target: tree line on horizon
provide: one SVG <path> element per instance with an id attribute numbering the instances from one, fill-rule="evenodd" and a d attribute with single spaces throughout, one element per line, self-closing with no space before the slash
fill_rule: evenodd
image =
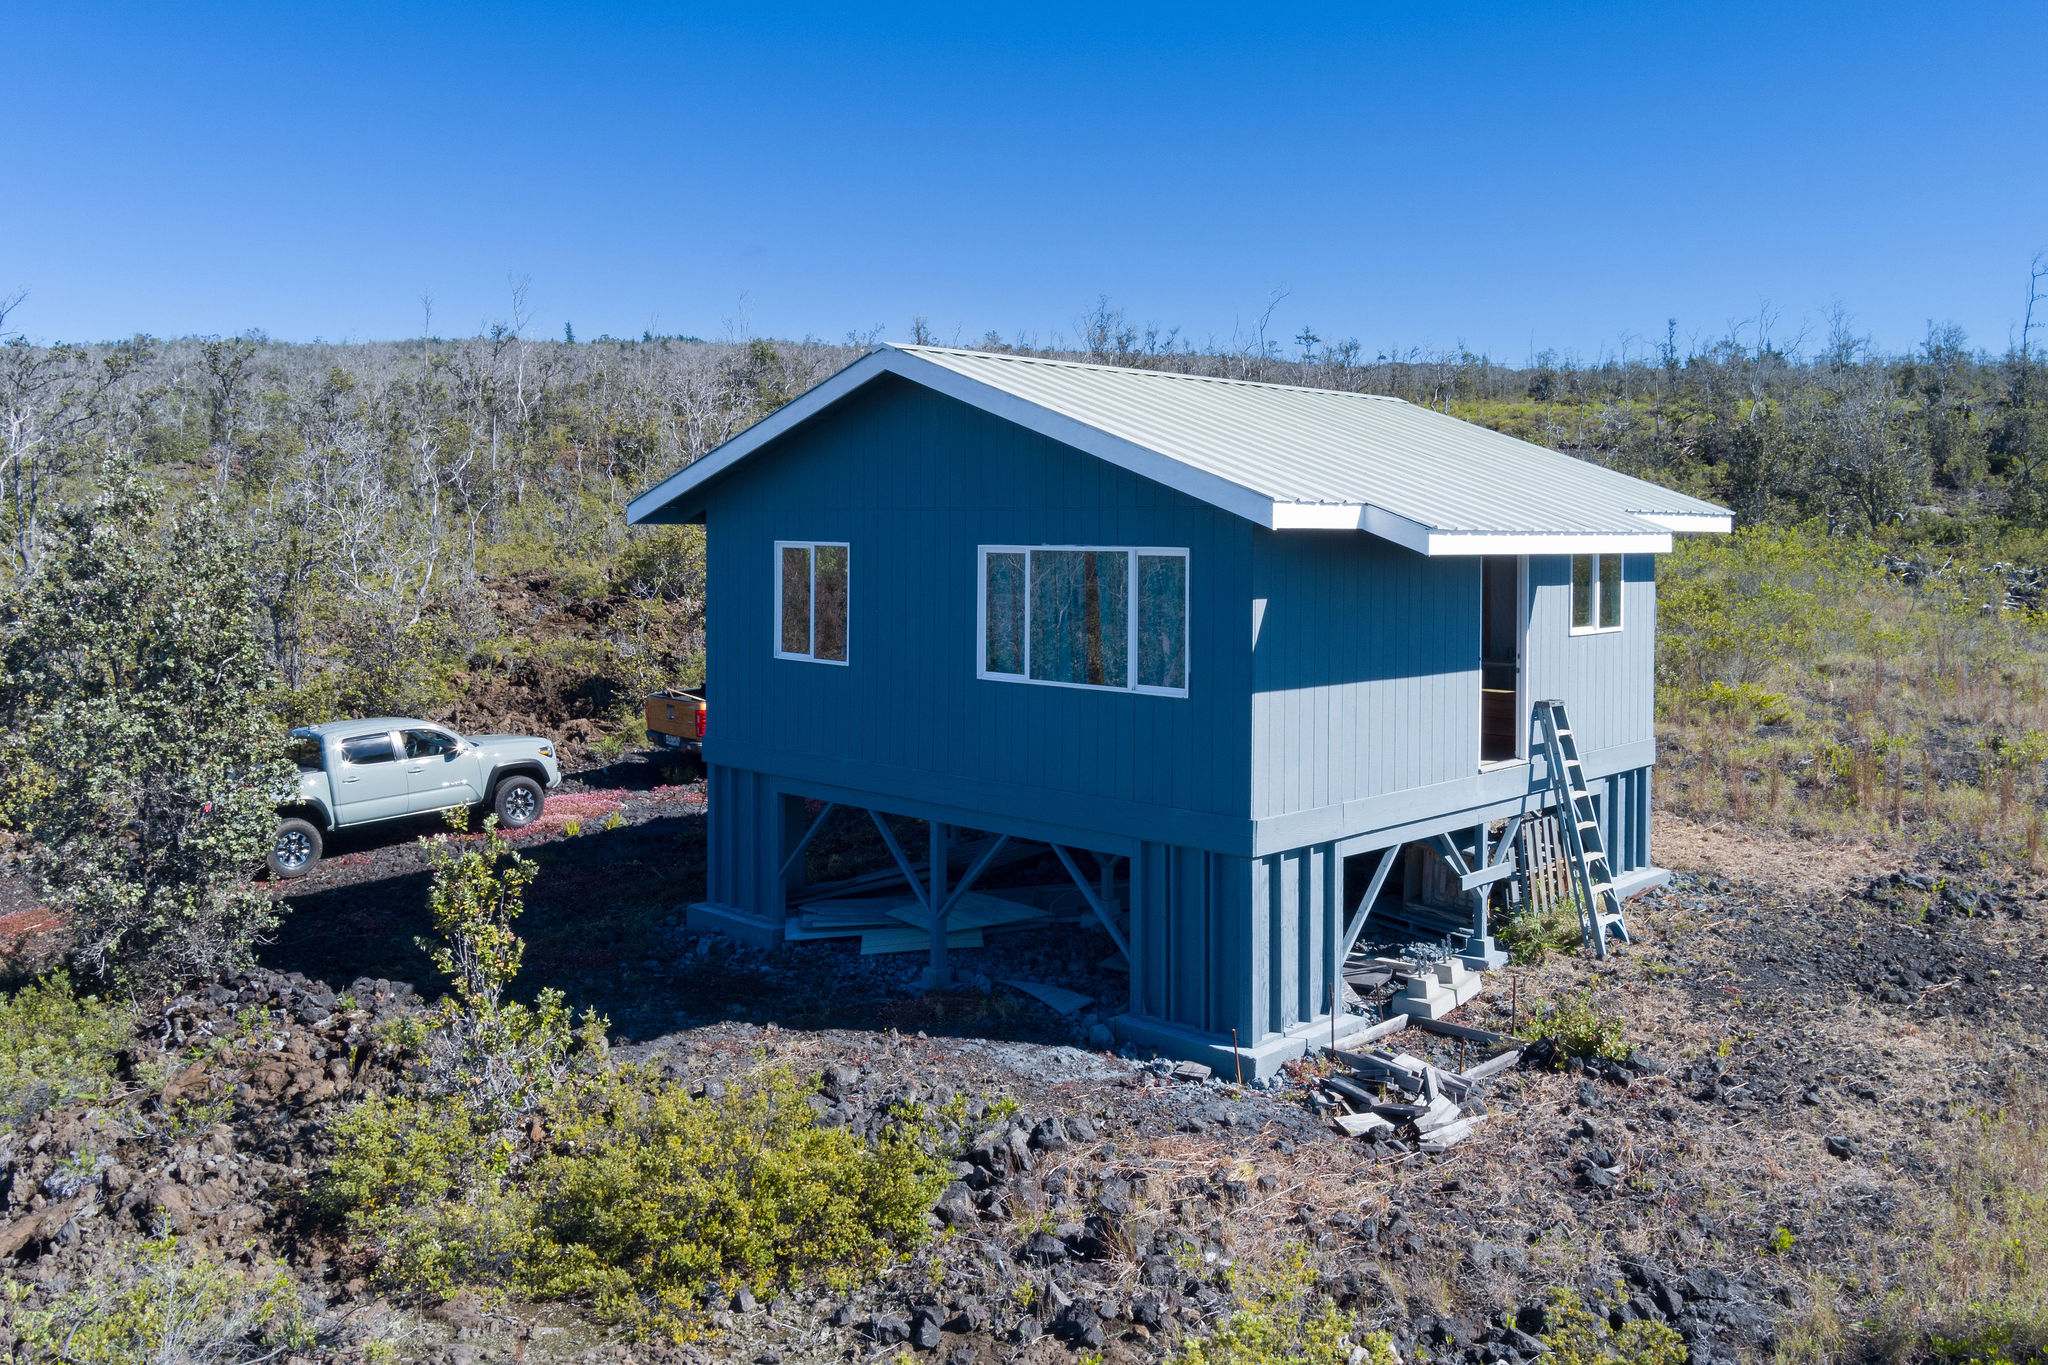
<path id="1" fill-rule="evenodd" d="M 516 317 L 471 338 L 352 343 L 280 343 L 256 334 L 42 346 L 0 329 L 0 593 L 37 573 L 59 510 L 85 496 L 100 462 L 115 453 L 180 496 L 212 499 L 246 546 L 256 581 L 259 638 L 297 713 L 419 706 L 441 677 L 502 632 L 488 580 L 543 571 L 569 592 L 621 601 L 611 664 L 653 675 L 701 667 L 702 539 L 690 528 L 628 529 L 623 512 L 629 499 L 857 357 L 873 340 L 539 339 Z M 1104 299 L 1078 319 L 1072 343 L 1038 349 L 989 334 L 977 348 L 1395 396 L 1726 503 L 1744 526 L 1814 522 L 1831 531 L 2033 560 L 2048 543 L 2048 360 L 2036 344 L 2047 265 L 2035 264 L 2017 337 L 1999 352 L 1974 347 L 1958 327 L 1935 325 L 1906 353 L 1884 352 L 1835 311 L 1816 345 L 1776 340 L 1770 316 L 1682 346 L 1675 322 L 1659 344 L 1583 361 L 1545 350 L 1519 366 L 1466 350 L 1376 350 L 1303 330 L 1284 343 L 1260 325 L 1246 338 L 1197 346 L 1173 331 L 1139 327 Z M 934 340 L 921 318 L 912 336 Z"/>

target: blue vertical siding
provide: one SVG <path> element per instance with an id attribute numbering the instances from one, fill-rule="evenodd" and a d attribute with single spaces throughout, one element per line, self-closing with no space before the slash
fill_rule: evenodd
<path id="1" fill-rule="evenodd" d="M 1255 818 L 1268 818 L 1472 776 L 1478 764 L 1480 561 L 1470 558 L 1430 558 L 1356 532 L 1256 532 L 1253 536 L 1253 596 L 1266 602 L 1253 658 L 1251 807 Z"/>
<path id="2" fill-rule="evenodd" d="M 1245 614 L 1252 528 L 1243 520 L 965 405 L 901 381 L 885 379 L 806 425 L 707 491 L 709 679 L 716 714 L 707 743 L 709 759 L 769 772 L 798 773 L 810 759 L 865 766 L 873 788 L 924 797 L 937 777 L 1036 805 L 1062 797 L 1238 818 L 1247 815 L 1249 650 Z M 977 679 L 977 547 L 982 544 L 1182 545 L 1190 549 L 1189 697 L 1178 699 Z M 776 540 L 844 541 L 850 546 L 848 667 L 774 658 L 774 555 Z"/>
<path id="3" fill-rule="evenodd" d="M 783 844 L 783 804 L 772 783 L 759 773 L 713 764 L 707 766 L 707 900 L 718 904 L 740 908 L 778 922 L 783 914 L 782 885 L 778 875 Z"/>

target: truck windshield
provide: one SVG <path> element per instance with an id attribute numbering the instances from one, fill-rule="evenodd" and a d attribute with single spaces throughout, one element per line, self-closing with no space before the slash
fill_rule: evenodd
<path id="1" fill-rule="evenodd" d="M 300 770 L 318 770 L 322 763 L 321 741 L 315 736 L 307 735 L 294 735 L 287 738 L 286 755 Z"/>

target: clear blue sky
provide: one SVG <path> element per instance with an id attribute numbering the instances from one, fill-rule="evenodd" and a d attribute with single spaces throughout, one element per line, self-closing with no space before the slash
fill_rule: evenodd
<path id="1" fill-rule="evenodd" d="M 2048 243 L 2048 5 L 1650 5 L 1144 6 L 1089 5 L 174 5 L 18 4 L 7 11 L 8 112 L 0 124 L 0 292 L 31 291 L 13 323 L 39 340 L 264 330 L 283 339 L 417 336 L 427 293 L 436 334 L 461 335 L 510 316 L 507 277 L 527 277 L 535 334 L 733 333 L 835 338 L 877 326 L 896 339 L 922 314 L 942 338 L 1066 334 L 1098 295 L 1202 342 L 1248 331 L 1277 291 L 1273 328 L 1385 345 L 1468 345 L 1517 362 L 1546 345 L 1584 354 L 1656 341 L 1673 315 L 1683 336 L 1712 336 L 1771 301 L 1789 338 L 1837 299 L 1886 346 L 1909 346 L 1931 319 L 1961 323 L 1976 344 L 2001 349 L 2017 320 L 2030 256 Z"/>

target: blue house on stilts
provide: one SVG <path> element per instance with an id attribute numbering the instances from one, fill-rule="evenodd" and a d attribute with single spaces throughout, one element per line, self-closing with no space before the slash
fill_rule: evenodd
<path id="1" fill-rule="evenodd" d="M 780 943 L 816 801 L 932 822 L 935 845 L 956 829 L 1051 845 L 1130 962 L 1130 999 L 1112 1026 L 1123 1039 L 1218 1065 L 1268 1075 L 1311 1042 L 1352 1029 L 1337 976 L 1377 898 L 1418 896 L 1417 877 L 1469 907 L 1464 959 L 1476 969 L 1500 964 L 1485 923 L 1488 893 L 1515 872 L 1523 822 L 1551 815 L 1591 856 L 1590 899 L 1609 906 L 1663 878 L 1649 849 L 1657 556 L 1678 532 L 1728 531 L 1726 509 L 1397 399 L 957 349 L 881 346 L 632 502 L 632 523 L 702 522 L 707 536 L 707 682 L 718 712 L 703 745 L 710 789 L 708 886 L 690 921 L 764 945 Z M 944 910 L 980 866 L 918 893 Z"/>

